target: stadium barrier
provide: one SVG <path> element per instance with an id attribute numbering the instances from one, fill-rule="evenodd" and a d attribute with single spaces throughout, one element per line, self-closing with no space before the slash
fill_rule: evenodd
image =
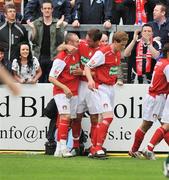
<path id="1" fill-rule="evenodd" d="M 104 28 L 103 25 L 99 24 L 81 24 L 79 28 L 75 28 L 71 26 L 73 25 L 69 24 L 65 27 L 66 32 L 67 31 L 78 32 L 84 31 L 88 31 L 89 29 L 96 28 L 100 29 L 101 31 L 105 31 L 112 32 L 121 31 L 132 32 L 138 29 L 141 29 L 141 26 L 135 25 L 117 25 L 113 24 L 111 28 L 109 29 Z M 24 25 L 29 32 L 31 30 L 29 26 L 26 24 L 24 24 Z"/>
<path id="2" fill-rule="evenodd" d="M 45 146 L 44 145 L 47 140 L 46 138 L 47 130 L 48 130 L 49 118 L 43 117 L 42 112 L 44 108 L 52 97 L 52 84 L 37 84 L 35 85 L 23 85 L 21 95 L 17 97 L 13 97 L 9 91 L 3 86 L 0 86 L 0 150 L 44 150 Z M 120 151 L 124 152 L 129 150 L 133 142 L 134 134 L 136 130 L 142 121 L 142 106 L 143 102 L 148 86 L 149 85 L 131 84 L 126 84 L 122 87 L 116 86 L 115 88 L 116 96 L 115 100 L 114 117 L 113 121 L 109 129 L 106 140 L 104 146 L 109 151 Z M 146 145 L 155 129 L 161 124 L 157 121 L 152 128 L 145 137 L 145 140 L 143 144 L 140 149 L 142 150 Z M 89 136 L 90 123 L 89 118 L 84 118 L 82 126 L 87 137 Z M 168 152 L 168 146 L 163 140 L 155 149 L 155 151 Z M 90 139 L 88 138 L 88 142 L 84 146 L 89 147 L 90 143 Z"/>

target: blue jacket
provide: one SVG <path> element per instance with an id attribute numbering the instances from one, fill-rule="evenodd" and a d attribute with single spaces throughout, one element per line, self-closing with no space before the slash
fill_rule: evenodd
<path id="1" fill-rule="evenodd" d="M 57 19 L 61 18 L 62 15 L 65 15 L 65 21 L 69 23 L 71 20 L 71 8 L 70 1 L 68 0 L 52 0 L 53 8 L 54 8 L 53 15 L 54 18 L 59 18 Z M 40 6 L 43 1 L 44 0 L 30 0 L 32 1 L 28 1 L 27 6 L 26 4 L 24 15 L 24 19 L 26 20 L 31 19 L 29 20 L 33 21 L 41 16 L 41 6 Z"/>
<path id="2" fill-rule="evenodd" d="M 165 23 L 160 26 L 160 29 L 159 27 L 157 23 L 158 22 L 153 21 L 148 23 L 151 25 L 153 29 L 153 36 L 155 37 L 159 36 L 161 39 L 162 47 L 163 47 L 165 43 L 169 43 L 169 18 L 168 18 Z"/>
<path id="3" fill-rule="evenodd" d="M 92 4 L 90 4 L 90 0 L 76 0 L 75 6 L 73 14 L 73 20 L 80 20 L 78 21 L 82 24 L 100 24 L 104 23 L 104 21 L 113 19 L 112 18 L 112 1 L 110 0 L 93 0 Z"/>

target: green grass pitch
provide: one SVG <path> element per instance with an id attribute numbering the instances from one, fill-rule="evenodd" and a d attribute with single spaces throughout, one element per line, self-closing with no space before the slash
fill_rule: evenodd
<path id="1" fill-rule="evenodd" d="M 143 159 L 139 160 L 128 157 L 120 157 L 112 156 L 105 160 L 90 159 L 86 157 L 62 158 L 54 158 L 56 157 L 40 154 L 36 155 L 24 154 L 0 154 L 0 180 L 163 180 L 168 179 L 163 176 L 162 167 L 165 157 L 161 158 L 157 158 L 157 160 L 153 161 Z"/>

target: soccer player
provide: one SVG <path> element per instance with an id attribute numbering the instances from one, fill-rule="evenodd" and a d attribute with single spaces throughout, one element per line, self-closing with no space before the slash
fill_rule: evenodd
<path id="1" fill-rule="evenodd" d="M 169 43 L 165 44 L 162 51 L 163 53 L 163 58 L 158 61 L 155 66 L 153 74 L 152 79 L 147 96 L 146 96 L 144 104 L 143 117 L 143 121 L 141 125 L 137 130 L 135 134 L 135 137 L 134 142 L 130 151 L 129 150 L 129 155 L 133 157 L 140 158 L 140 154 L 138 150 L 143 140 L 146 133 L 151 127 L 153 123 L 156 119 L 161 119 L 162 127 L 158 128 L 150 142 L 147 148 L 142 151 L 143 155 L 148 159 L 155 159 L 154 153 L 152 152 L 154 148 L 154 146 L 164 138 L 167 143 L 168 144 L 169 144 L 169 140 L 168 125 L 169 125 L 167 119 L 169 116 L 168 117 L 165 115 L 169 115 L 167 111 L 169 100 L 166 101 L 166 96 L 169 92 Z M 162 112 L 163 112 L 162 120 L 161 118 Z"/>
<path id="2" fill-rule="evenodd" d="M 153 152 L 154 149 L 157 144 L 167 135 L 168 138 L 169 126 L 169 110 L 168 112 L 169 104 L 169 97 L 167 93 L 167 97 L 166 101 L 162 115 L 161 123 L 162 123 L 161 127 L 157 128 L 150 141 L 145 149 L 144 148 L 142 152 L 143 154 L 146 158 L 147 159 L 151 160 L 155 160 L 155 156 Z M 167 74 L 166 77 L 168 84 L 169 82 L 169 62 L 164 62 L 163 65 L 161 65 L 163 69 L 166 73 Z M 168 85 L 168 94 L 169 92 L 169 83 Z M 169 61 L 169 59 L 165 60 L 162 61 Z M 163 95 L 166 96 L 166 94 Z"/>
<path id="3" fill-rule="evenodd" d="M 99 100 L 98 94 L 95 92 L 93 92 L 88 89 L 87 80 L 84 72 L 83 70 L 83 74 L 78 74 L 75 70 L 74 74 L 81 75 L 80 78 L 79 92 L 78 99 L 77 118 L 72 121 L 72 129 L 74 141 L 74 148 L 75 150 L 79 149 L 79 141 L 81 125 L 81 121 L 84 113 L 89 110 L 91 125 L 90 133 L 91 143 L 95 145 L 95 130 L 97 126 L 98 122 L 98 115 L 100 112 L 100 108 L 97 104 L 96 102 L 100 101 Z M 81 69 L 84 70 L 85 65 L 99 48 L 99 46 L 100 40 L 102 36 L 102 32 L 98 29 L 92 29 L 87 32 L 87 34 L 86 39 L 81 41 L 79 45 L 79 51 L 81 58 Z M 94 71 L 92 73 L 94 76 Z M 72 152 L 73 154 L 73 149 Z"/>
<path id="4" fill-rule="evenodd" d="M 92 29 L 87 32 L 86 40 L 80 40 L 79 44 L 78 49 L 80 56 L 81 69 L 77 69 L 73 71 L 73 75 L 80 76 L 80 83 L 78 93 L 78 103 L 77 114 L 77 118 L 72 120 L 72 125 L 71 123 L 73 138 L 73 147 L 72 151 L 71 151 L 74 156 L 79 154 L 79 140 L 81 129 L 81 122 L 84 112 L 89 111 L 90 116 L 91 124 L 90 136 L 92 144 L 95 144 L 95 130 L 97 126 L 98 122 L 98 115 L 100 112 L 100 106 L 95 103 L 99 101 L 99 99 L 98 94 L 89 90 L 87 84 L 87 80 L 85 76 L 84 69 L 85 64 L 87 63 L 96 51 L 100 48 L 99 46 L 100 40 L 102 36 L 102 32 L 98 29 Z M 64 49 L 65 48 L 69 50 L 69 51 L 73 51 L 72 47 L 68 45 L 69 46 L 62 45 L 62 46 L 59 50 L 63 48 Z M 94 72 L 91 73 L 94 75 Z"/>
<path id="5" fill-rule="evenodd" d="M 124 32 L 117 32 L 113 34 L 112 44 L 99 48 L 101 49 L 95 52 L 95 53 L 87 64 L 86 63 L 85 70 L 86 76 L 88 80 L 88 85 L 89 89 L 99 94 L 100 100 L 94 104 L 99 104 L 100 102 L 100 106 L 102 111 L 102 120 L 99 125 L 97 129 L 96 138 L 96 143 L 91 149 L 91 156 L 98 157 L 105 157 L 105 152 L 104 152 L 102 147 L 106 137 L 108 129 L 113 119 L 114 97 L 115 96 L 114 91 L 114 85 L 115 85 L 117 81 L 118 69 L 120 65 L 121 55 L 121 51 L 123 51 L 127 43 L 128 39 L 128 35 Z M 91 74 L 91 69 L 92 69 L 95 68 L 95 78 L 94 80 Z"/>
<path id="6" fill-rule="evenodd" d="M 66 144 L 68 133 L 69 126 L 70 122 L 70 118 L 76 118 L 77 100 L 79 82 L 79 78 L 78 76 L 74 76 L 72 73 L 74 69 L 79 68 L 79 63 L 80 57 L 78 53 L 77 52 L 71 53 L 67 51 L 61 51 L 56 57 L 53 63 L 53 65 L 49 75 L 49 81 L 54 84 L 53 93 L 54 93 L 54 97 L 59 113 L 58 134 L 57 141 L 58 139 L 57 145 L 56 152 L 55 150 L 54 156 L 59 157 L 71 157 L 72 155 L 67 149 Z M 73 33 L 68 33 L 65 38 L 65 42 L 66 44 L 70 44 L 73 46 L 78 47 L 79 41 L 79 39 L 77 35 Z"/>

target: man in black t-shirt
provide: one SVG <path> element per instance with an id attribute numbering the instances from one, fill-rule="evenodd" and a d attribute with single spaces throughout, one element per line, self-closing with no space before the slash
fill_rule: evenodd
<path id="1" fill-rule="evenodd" d="M 28 25 L 32 28 L 32 32 L 31 39 L 33 43 L 34 54 L 39 60 L 42 71 L 42 75 L 40 79 L 39 80 L 40 83 L 47 83 L 48 81 L 48 76 L 52 65 L 52 61 L 54 57 L 57 53 L 57 46 L 61 44 L 63 41 L 63 30 L 59 27 L 57 25 L 58 19 L 56 19 L 52 17 L 53 7 L 51 1 L 47 0 L 44 0 L 41 6 L 42 17 L 39 18 L 33 22 L 29 21 L 27 21 Z"/>

